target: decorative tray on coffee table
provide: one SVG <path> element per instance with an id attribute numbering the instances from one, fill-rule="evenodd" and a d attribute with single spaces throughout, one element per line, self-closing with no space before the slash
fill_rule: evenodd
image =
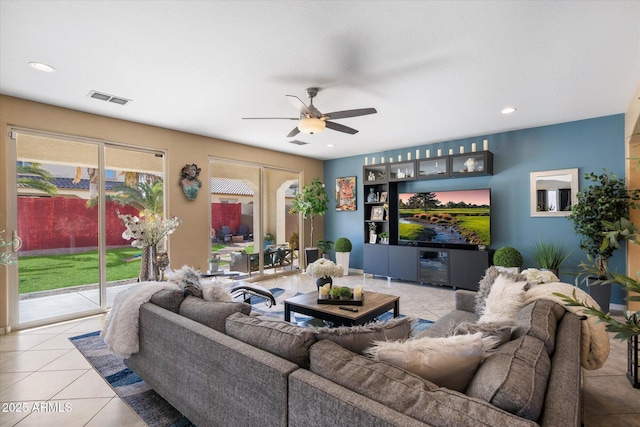
<path id="1" fill-rule="evenodd" d="M 355 299 L 352 297 L 348 299 L 344 300 L 345 299 L 317 299 L 317 303 L 319 304 L 340 305 L 349 305 L 362 306 L 364 299 L 364 295 L 363 297 L 359 299 Z"/>

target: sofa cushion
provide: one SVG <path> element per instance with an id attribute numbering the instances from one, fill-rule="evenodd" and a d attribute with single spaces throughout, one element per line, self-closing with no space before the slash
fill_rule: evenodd
<path id="1" fill-rule="evenodd" d="M 151 302 L 163 308 L 178 314 L 180 306 L 185 298 L 183 290 L 177 290 L 165 289 L 159 291 L 152 295 L 150 302 Z"/>
<path id="2" fill-rule="evenodd" d="M 322 340 L 313 345 L 310 350 L 310 370 L 318 375 L 352 391 L 432 426 L 471 426 L 486 425 L 533 426 L 533 423 L 504 412 L 481 400 L 467 397 L 458 392 L 438 387 L 434 384 L 415 375 L 385 362 L 377 362 L 354 353 L 328 340 Z"/>
<path id="3" fill-rule="evenodd" d="M 547 384 L 551 368 L 551 363 L 543 342 L 536 338 L 524 334 L 519 338 L 511 341 L 498 348 L 491 356 L 487 357 L 476 373 L 466 391 L 467 395 L 485 400 L 495 406 L 518 416 L 535 421 L 539 418 L 543 406 Z"/>
<path id="4" fill-rule="evenodd" d="M 523 335 L 530 335 L 543 341 L 548 354 L 552 355 L 554 351 L 557 326 L 559 322 L 565 314 L 565 310 L 561 305 L 549 300 L 540 299 L 528 304 L 519 311 L 514 320 L 516 326 L 512 333 L 512 338 L 517 338 Z"/>
<path id="5" fill-rule="evenodd" d="M 486 322 L 493 322 L 512 321 L 517 313 L 524 304 L 524 300 L 525 292 L 529 285 L 526 279 L 520 280 L 512 275 L 501 274 L 500 273 L 495 280 L 488 295 L 485 300 L 485 305 L 478 320 L 479 323 Z"/>
<path id="6" fill-rule="evenodd" d="M 499 344 L 499 339 L 491 336 L 483 338 L 483 334 L 480 332 L 475 334 L 459 335 L 447 337 L 411 339 L 402 342 L 396 341 L 379 341 L 365 353 L 377 361 L 383 361 L 415 374 L 439 386 L 463 392 L 488 351 Z"/>
<path id="7" fill-rule="evenodd" d="M 179 310 L 179 314 L 223 333 L 225 332 L 225 321 L 231 314 L 240 312 L 248 315 L 251 310 L 251 305 L 239 302 L 210 302 L 191 296 L 187 296 L 182 303 Z"/>
<path id="8" fill-rule="evenodd" d="M 346 348 L 355 353 L 361 354 L 372 345 L 374 341 L 403 340 L 408 338 L 411 332 L 413 320 L 406 317 L 396 318 L 381 322 L 373 322 L 360 326 L 344 326 L 333 328 L 308 328 L 317 334 L 317 340 L 328 339 Z"/>
<path id="9" fill-rule="evenodd" d="M 303 368 L 309 368 L 309 347 L 316 342 L 316 335 L 307 328 L 301 327 L 277 320 L 273 321 L 265 320 L 263 318 L 251 317 L 238 313 L 230 316 L 226 321 L 226 333 L 230 336 L 288 360 Z"/>

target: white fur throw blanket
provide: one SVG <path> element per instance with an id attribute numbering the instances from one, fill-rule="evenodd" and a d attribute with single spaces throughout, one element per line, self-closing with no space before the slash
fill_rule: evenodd
<path id="1" fill-rule="evenodd" d="M 139 351 L 139 309 L 141 305 L 149 301 L 153 294 L 164 289 L 180 290 L 178 284 L 167 282 L 141 282 L 136 285 L 116 295 L 111 309 L 108 315 L 104 326 L 101 335 L 111 352 L 124 359 Z"/>
<path id="2" fill-rule="evenodd" d="M 599 322 L 596 316 L 586 315 L 587 319 L 582 322 L 581 347 L 581 363 L 583 367 L 588 370 L 600 369 L 608 357 L 610 349 L 610 343 L 608 334 L 605 329 L 605 323 Z M 562 299 L 552 294 L 555 292 L 570 296 L 576 290 L 576 296 L 579 301 L 585 301 L 590 305 L 599 308 L 598 304 L 587 293 L 576 287 L 569 284 L 558 282 L 549 283 L 534 285 L 525 293 L 525 305 L 537 299 L 545 299 L 553 301 L 561 305 L 568 311 L 576 314 L 580 316 L 585 316 L 583 307 L 567 306 Z"/>

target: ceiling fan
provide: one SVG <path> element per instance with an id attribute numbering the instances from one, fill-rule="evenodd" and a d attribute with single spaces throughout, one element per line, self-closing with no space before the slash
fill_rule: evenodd
<path id="1" fill-rule="evenodd" d="M 308 106 L 296 96 L 292 95 L 285 95 L 292 104 L 299 112 L 299 117 L 295 118 L 275 117 L 251 117 L 242 119 L 274 119 L 297 120 L 298 124 L 286 137 L 293 137 L 302 132 L 310 134 L 314 134 L 323 131 L 325 127 L 333 130 L 350 134 L 357 134 L 357 130 L 329 120 L 361 116 L 371 114 L 377 113 L 376 108 L 365 108 L 340 111 L 324 114 L 319 111 L 313 104 L 313 99 L 317 94 L 320 89 L 313 87 L 305 89 L 310 102 Z"/>

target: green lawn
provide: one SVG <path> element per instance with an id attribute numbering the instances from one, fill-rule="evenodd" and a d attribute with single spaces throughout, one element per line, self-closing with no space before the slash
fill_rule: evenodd
<path id="1" fill-rule="evenodd" d="M 99 283 L 98 270 L 98 251 L 91 251 L 82 253 L 53 255 L 20 256 L 18 261 L 19 277 L 19 293 L 22 294 L 40 291 L 53 290 L 68 287 Z M 140 259 L 134 257 L 140 254 L 141 250 L 137 248 L 120 248 L 107 250 L 106 258 L 107 272 L 107 282 L 129 279 L 139 277 Z M 227 245 L 212 245 L 213 253 Z M 244 248 L 247 253 L 253 253 L 254 245 Z"/>
<path id="2" fill-rule="evenodd" d="M 19 290 L 20 294 L 40 291 L 58 289 L 66 287 L 98 283 L 98 251 L 93 251 L 84 253 L 53 255 L 21 256 L 18 261 L 19 277 Z M 141 253 L 141 249 L 133 248 L 108 249 L 106 257 L 107 273 L 107 282 L 133 278 L 138 278 L 140 265 L 139 257 L 128 262 L 125 260 Z"/>

